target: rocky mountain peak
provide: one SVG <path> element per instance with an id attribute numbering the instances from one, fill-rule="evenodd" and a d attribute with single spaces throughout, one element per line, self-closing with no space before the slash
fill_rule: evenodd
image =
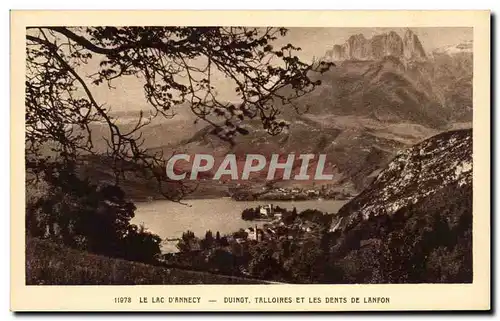
<path id="1" fill-rule="evenodd" d="M 359 34 L 353 35 L 349 37 L 348 42 L 361 41 L 362 41 L 366 40 L 365 36 L 361 33 Z"/>
<path id="2" fill-rule="evenodd" d="M 404 47 L 403 53 L 405 58 L 408 59 L 418 60 L 422 60 L 426 58 L 426 54 L 420 41 L 418 37 L 411 29 L 407 28 L 404 34 L 403 43 L 403 49 Z"/>
<path id="3" fill-rule="evenodd" d="M 355 60 L 378 60 L 388 56 L 393 56 L 399 58 L 418 60 L 425 59 L 426 55 L 422 45 L 417 35 L 413 33 L 410 29 L 406 29 L 403 39 L 397 32 L 393 31 L 376 35 L 371 38 L 367 38 L 362 34 L 351 35 L 344 44 L 335 44 L 332 49 L 327 52 L 325 58 L 332 61 Z"/>

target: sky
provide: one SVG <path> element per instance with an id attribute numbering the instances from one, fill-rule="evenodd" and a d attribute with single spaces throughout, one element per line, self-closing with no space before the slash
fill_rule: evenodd
<path id="1" fill-rule="evenodd" d="M 342 44 L 352 35 L 363 33 L 367 39 L 374 35 L 394 31 L 403 35 L 405 28 L 289 28 L 289 32 L 285 38 L 281 39 L 276 45 L 290 43 L 303 49 L 297 55 L 304 61 L 311 62 L 313 58 L 323 57 L 327 50 L 331 49 L 335 44 Z M 104 103 L 114 111 L 148 110 L 149 106 L 145 99 L 141 81 L 134 77 L 128 77 L 117 80 L 113 84 L 116 89 L 110 91 L 106 85 L 92 88 L 92 92 L 99 102 Z M 437 48 L 453 45 L 472 40 L 473 28 L 441 27 L 428 27 L 424 28 L 410 28 L 418 36 L 425 50 L 429 52 Z M 235 100 L 234 85 L 219 74 L 214 83 L 214 84 L 222 100 Z M 93 74 L 98 63 L 91 63 L 82 70 L 85 74 Z"/>

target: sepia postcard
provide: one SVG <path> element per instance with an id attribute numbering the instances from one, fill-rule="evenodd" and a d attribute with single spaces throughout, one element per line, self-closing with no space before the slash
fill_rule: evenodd
<path id="1" fill-rule="evenodd" d="M 490 11 L 11 11 L 11 311 L 391 311 L 490 310 Z"/>

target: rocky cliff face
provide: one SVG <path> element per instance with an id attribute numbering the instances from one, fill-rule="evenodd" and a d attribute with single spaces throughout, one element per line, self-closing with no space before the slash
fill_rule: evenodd
<path id="1" fill-rule="evenodd" d="M 398 154 L 378 176 L 373 183 L 349 203 L 342 207 L 330 226 L 328 248 L 336 268 L 336 272 L 342 276 L 338 282 L 356 283 L 472 283 L 472 193 L 472 130 L 461 130 L 443 133 L 428 139 Z"/>
<path id="2" fill-rule="evenodd" d="M 426 58 L 426 54 L 418 37 L 408 28 L 402 38 L 398 33 L 393 31 L 375 36 L 369 39 L 365 38 L 363 34 L 352 35 L 344 44 L 340 45 L 336 44 L 331 50 L 326 53 L 326 58 L 332 61 L 355 60 L 378 60 L 388 56 L 396 56 L 394 57 L 416 60 L 421 60 Z"/>
<path id="3" fill-rule="evenodd" d="M 360 219 L 365 220 L 369 218 L 384 215 L 391 215 L 401 209 L 417 203 L 427 198 L 431 198 L 442 189 L 452 187 L 472 186 L 472 129 L 446 132 L 435 136 L 399 153 L 379 175 L 367 189 L 339 210 L 338 217 L 332 224 L 331 231 L 342 230 L 350 227 L 354 224 L 358 224 Z"/>
<path id="4" fill-rule="evenodd" d="M 366 116 L 380 121 L 397 122 L 406 121 L 444 130 L 456 123 L 466 123 L 472 121 L 472 86 L 473 66 L 472 41 L 436 49 L 427 55 L 418 36 L 408 28 L 403 34 L 392 32 L 376 35 L 368 39 L 361 34 L 351 36 L 344 44 L 336 46 L 325 55 L 324 60 L 335 61 L 336 67 L 320 77 L 323 86 L 304 99 L 311 106 L 310 113 L 329 113 L 339 115 L 357 115 Z"/>
<path id="5" fill-rule="evenodd" d="M 426 54 L 420 41 L 417 35 L 413 33 L 409 28 L 405 32 L 403 40 L 403 54 L 406 59 L 417 60 L 421 60 L 426 58 Z"/>

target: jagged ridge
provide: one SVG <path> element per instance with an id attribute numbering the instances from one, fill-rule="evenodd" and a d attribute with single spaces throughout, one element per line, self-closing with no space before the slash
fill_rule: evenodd
<path id="1" fill-rule="evenodd" d="M 327 52 L 326 57 L 330 60 L 334 61 L 351 60 L 378 60 L 386 56 L 394 56 L 400 58 L 415 60 L 422 60 L 428 58 L 417 35 L 413 33 L 410 29 L 407 29 L 402 37 L 397 33 L 393 31 L 373 36 L 374 37 L 368 39 L 362 34 L 352 35 L 343 45 L 335 44 L 331 50 Z"/>

